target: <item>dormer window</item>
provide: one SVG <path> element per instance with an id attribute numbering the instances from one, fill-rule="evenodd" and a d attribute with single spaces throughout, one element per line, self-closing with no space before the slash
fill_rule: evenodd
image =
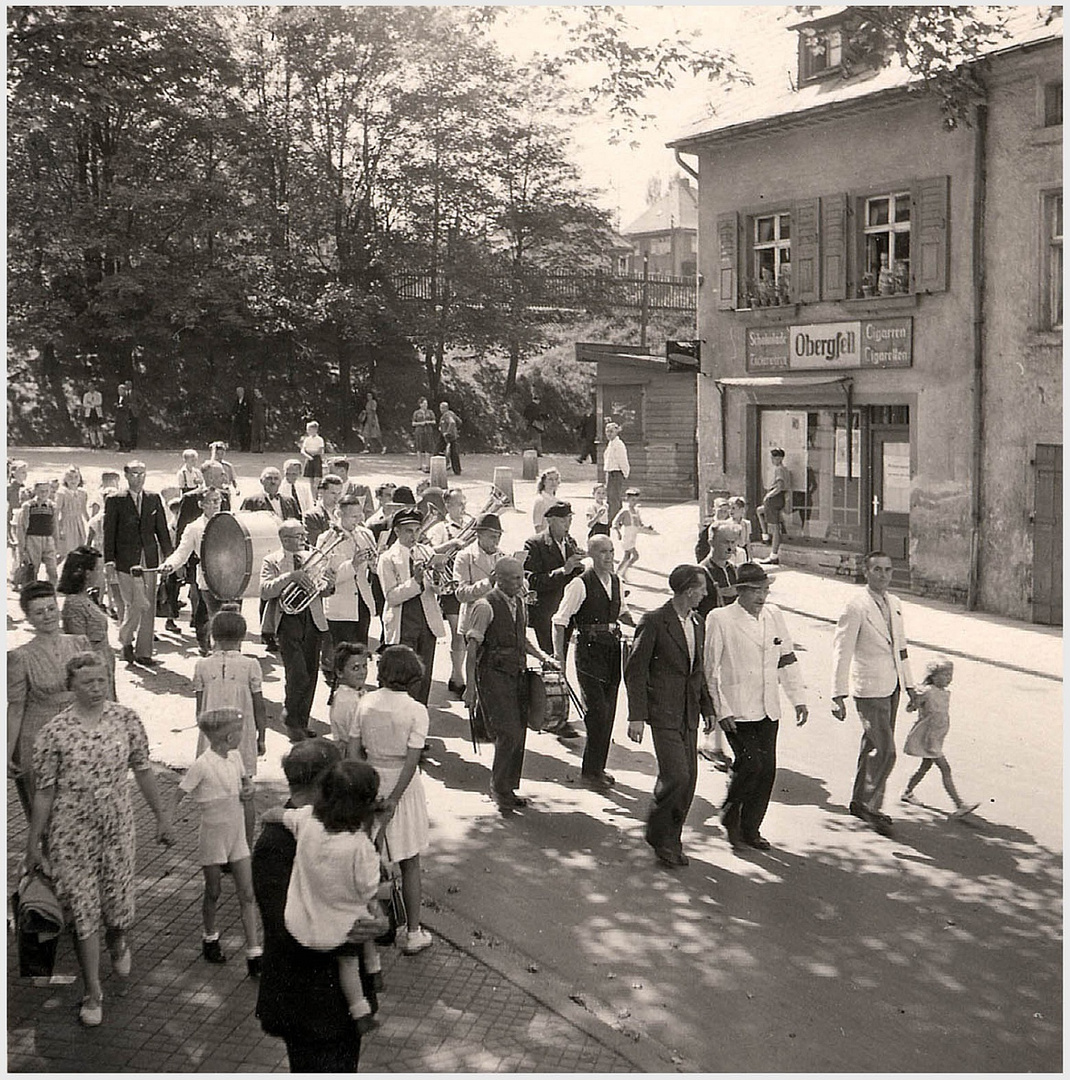
<path id="1" fill-rule="evenodd" d="M 843 58 L 843 34 L 839 27 L 803 28 L 799 35 L 799 82 L 803 83 L 824 78 L 841 73 Z"/>

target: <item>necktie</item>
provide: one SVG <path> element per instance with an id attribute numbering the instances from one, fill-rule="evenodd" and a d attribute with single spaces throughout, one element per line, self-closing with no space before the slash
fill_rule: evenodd
<path id="1" fill-rule="evenodd" d="M 295 571 L 301 569 L 301 565 L 300 556 L 298 553 L 293 553 L 293 568 Z"/>
<path id="2" fill-rule="evenodd" d="M 299 510 L 301 509 L 300 502 L 296 489 L 295 485 L 291 483 L 291 494 L 294 501 L 297 505 Z"/>

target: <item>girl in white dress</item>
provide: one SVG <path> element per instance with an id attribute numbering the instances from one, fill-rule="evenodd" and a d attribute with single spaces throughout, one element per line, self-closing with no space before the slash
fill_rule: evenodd
<path id="1" fill-rule="evenodd" d="M 954 665 L 950 659 L 942 658 L 928 662 L 922 685 L 916 690 L 914 699 L 907 707 L 907 712 L 917 709 L 919 716 L 907 737 L 903 753 L 923 759 L 917 771 L 912 775 L 902 796 L 901 801 L 918 805 L 919 801 L 913 793 L 915 787 L 935 763 L 940 772 L 944 787 L 956 806 L 951 818 L 961 818 L 976 810 L 980 803 L 967 804 L 960 797 L 952 779 L 950 766 L 943 752 L 943 743 L 950 726 L 949 712 L 950 694 L 948 689 L 953 677 Z"/>
<path id="2" fill-rule="evenodd" d="M 239 652 L 247 631 L 247 624 L 236 604 L 227 603 L 211 620 L 210 630 L 216 651 L 196 661 L 193 678 L 197 715 L 209 710 L 236 709 L 241 717 L 241 737 L 238 747 L 246 775 L 253 779 L 257 771 L 257 759 L 266 753 L 266 714 L 262 690 L 261 669 L 258 660 Z M 255 825 L 255 809 L 253 801 L 249 800 L 244 805 L 247 841 L 252 847 Z M 198 738 L 197 755 L 203 754 L 210 744 L 203 730 Z"/>
<path id="3" fill-rule="evenodd" d="M 537 492 L 532 511 L 533 525 L 537 536 L 546 531 L 545 514 L 546 509 L 558 501 L 557 493 L 561 480 L 559 471 L 555 468 L 551 468 L 544 471 L 539 475 L 537 483 Z"/>
<path id="4" fill-rule="evenodd" d="M 332 737 L 345 749 L 356 728 L 356 713 L 361 700 L 368 691 L 366 684 L 370 653 L 367 646 L 359 642 L 341 642 L 336 647 L 334 653 L 332 696 L 330 700 L 330 721 Z"/>
<path id="5" fill-rule="evenodd" d="M 61 484 L 56 493 L 56 560 L 62 560 L 69 552 L 86 543 L 88 535 L 88 518 L 87 493 L 84 487 L 82 476 L 77 466 L 71 464 L 65 472 Z"/>
<path id="6" fill-rule="evenodd" d="M 419 925 L 422 896 L 419 856 L 428 846 L 429 828 L 426 800 L 418 768 L 428 731 L 428 708 L 409 695 L 410 688 L 418 687 L 423 675 L 423 664 L 410 646 L 394 645 L 384 651 L 378 662 L 379 688 L 363 697 L 357 710 L 355 729 L 347 744 L 347 758 L 363 758 L 379 772 L 385 827 L 385 856 L 400 865 L 408 929 L 398 932 L 398 942 L 403 952 L 411 955 L 429 947 L 433 942 L 430 934 Z"/>

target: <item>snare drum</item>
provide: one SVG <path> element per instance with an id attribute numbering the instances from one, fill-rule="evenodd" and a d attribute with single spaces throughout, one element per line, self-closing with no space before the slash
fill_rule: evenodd
<path id="1" fill-rule="evenodd" d="M 568 689 L 560 672 L 530 670 L 528 674 L 529 690 L 528 715 L 528 727 L 537 731 L 555 732 L 568 723 L 570 706 Z"/>
<path id="2" fill-rule="evenodd" d="M 259 596 L 260 570 L 264 557 L 281 546 L 278 536 L 279 518 L 268 511 L 239 511 L 235 513 L 220 512 L 212 516 L 205 525 L 200 554 L 201 566 L 205 581 L 211 593 L 220 599 L 226 601 Z"/>

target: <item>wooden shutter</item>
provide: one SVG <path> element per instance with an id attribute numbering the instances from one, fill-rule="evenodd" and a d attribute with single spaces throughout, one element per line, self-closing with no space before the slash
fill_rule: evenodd
<path id="1" fill-rule="evenodd" d="M 949 176 L 941 176 L 914 182 L 912 190 L 912 226 L 911 263 L 912 291 L 919 293 L 946 291 L 948 284 L 948 254 Z"/>
<path id="2" fill-rule="evenodd" d="M 821 197 L 820 222 L 821 294 L 822 300 L 841 300 L 847 297 L 847 198 L 845 194 Z"/>
<path id="3" fill-rule="evenodd" d="M 739 215 L 735 212 L 718 214 L 717 221 L 717 228 L 719 259 L 719 281 L 718 310 L 729 310 L 737 308 L 737 297 L 739 250 Z"/>
<path id="4" fill-rule="evenodd" d="M 816 302 L 819 297 L 819 199 L 814 199 L 794 204 L 792 215 L 791 253 L 792 257 L 792 298 L 795 302 L 806 303 Z"/>

